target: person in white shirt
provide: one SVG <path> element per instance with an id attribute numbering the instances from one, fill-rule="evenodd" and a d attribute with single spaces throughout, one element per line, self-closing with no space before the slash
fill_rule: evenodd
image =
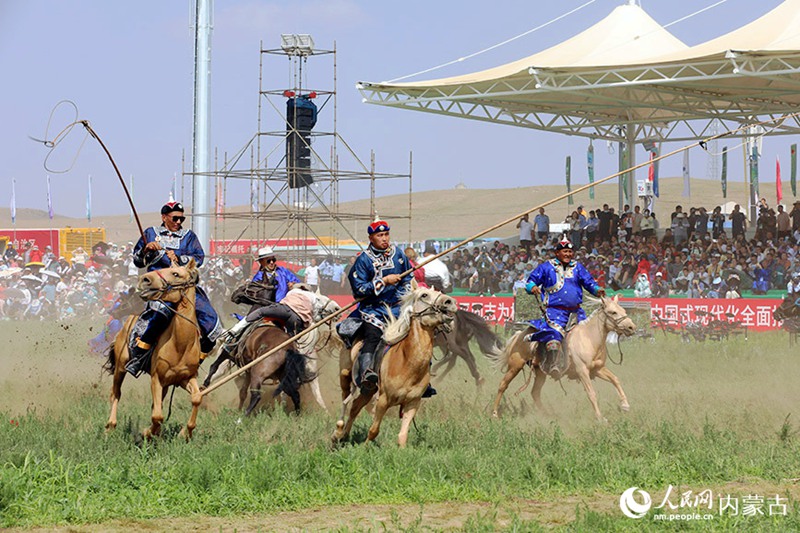
<path id="1" fill-rule="evenodd" d="M 422 262 L 424 263 L 425 281 L 429 286 L 443 293 L 448 293 L 452 291 L 452 286 L 450 273 L 446 264 L 437 258 L 430 261 L 426 262 L 429 257 L 436 255 L 435 248 L 429 244 L 425 249 Z"/>
<path id="2" fill-rule="evenodd" d="M 526 212 L 519 221 L 516 226 L 519 230 L 520 246 L 527 251 L 529 251 L 533 238 L 533 225 L 529 221 L 529 216 Z"/>
<path id="3" fill-rule="evenodd" d="M 319 285 L 319 268 L 317 265 L 316 259 L 312 258 L 310 264 L 305 269 L 305 283 L 310 286 L 312 292 L 316 292 Z"/>

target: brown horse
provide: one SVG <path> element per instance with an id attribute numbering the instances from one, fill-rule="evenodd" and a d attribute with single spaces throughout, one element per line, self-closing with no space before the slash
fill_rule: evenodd
<path id="1" fill-rule="evenodd" d="M 459 308 L 456 314 L 451 331 L 443 332 L 436 335 L 435 342 L 435 347 L 440 348 L 444 354 L 442 358 L 433 365 L 431 372 L 436 377 L 437 370 L 443 366 L 447 365 L 437 380 L 441 381 L 453 369 L 459 356 L 466 362 L 477 387 L 481 386 L 484 381 L 477 367 L 475 358 L 469 347 L 470 340 L 474 338 L 483 353 L 495 358 L 499 357 L 503 347 L 498 338 L 482 317 L 474 313 Z"/>
<path id="2" fill-rule="evenodd" d="M 457 310 L 457 304 L 453 298 L 429 288 L 419 288 L 403 297 L 399 319 L 389 321 L 384 333 L 384 340 L 389 347 L 383 356 L 379 371 L 378 398 L 374 419 L 368 434 L 368 441 L 374 440 L 378 435 L 382 418 L 390 407 L 399 405 L 402 413 L 402 421 L 398 441 L 401 448 L 406 446 L 409 427 L 420 405 L 422 395 L 430 381 L 430 367 L 436 330 L 451 324 Z M 360 370 L 354 367 L 361 344 L 359 341 L 353 348 L 347 359 L 340 362 L 342 393 L 344 398 L 341 418 L 337 421 L 332 440 L 334 445 L 347 438 L 359 413 L 371 400 L 375 393 L 360 394 L 352 377 Z M 348 414 L 347 409 L 352 402 Z"/>
<path id="3" fill-rule="evenodd" d="M 600 307 L 585 320 L 569 331 L 564 341 L 564 348 L 567 353 L 569 364 L 566 376 L 570 379 L 580 380 L 588 396 L 598 420 L 605 420 L 600 411 L 592 381 L 596 376 L 613 384 L 617 391 L 620 399 L 620 408 L 624 411 L 628 411 L 630 407 L 619 380 L 605 365 L 607 356 L 606 339 L 609 332 L 613 331 L 621 335 L 633 335 L 637 327 L 618 303 L 618 295 L 613 298 L 602 298 Z M 501 381 L 493 407 L 492 415 L 497 418 L 501 400 L 509 384 L 526 364 L 531 364 L 535 376 L 532 391 L 532 397 L 537 409 L 543 410 L 540 394 L 547 376 L 541 369 L 537 347 L 537 343 L 526 342 L 523 337 L 530 331 L 521 331 L 512 336 L 508 341 L 500 358 L 496 359 L 496 363 L 507 370 Z"/>
<path id="4" fill-rule="evenodd" d="M 164 418 L 162 408 L 163 400 L 171 386 L 180 386 L 191 394 L 192 411 L 187 424 L 181 433 L 187 440 L 191 438 L 202 399 L 196 377 L 200 361 L 200 348 L 199 333 L 195 312 L 195 288 L 198 278 L 198 270 L 193 259 L 184 267 L 176 266 L 147 273 L 141 276 L 138 283 L 139 294 L 144 299 L 156 299 L 177 304 L 176 315 L 155 346 L 148 371 L 151 377 L 152 409 L 151 426 L 142 432 L 147 439 L 159 435 Z M 105 428 L 112 430 L 117 426 L 117 409 L 121 393 L 121 387 L 126 374 L 125 365 L 129 359 L 128 344 L 131 331 L 136 321 L 137 316 L 130 316 L 111 347 L 105 367 L 113 376 L 111 395 L 111 413 Z"/>
<path id="5" fill-rule="evenodd" d="M 239 398 L 239 410 L 243 407 L 249 390 L 250 402 L 244 414 L 249 417 L 261 400 L 261 388 L 270 379 L 279 383 L 272 396 L 284 393 L 292 399 L 296 411 L 300 411 L 300 386 L 316 379 L 317 374 L 308 370 L 308 357 L 298 352 L 294 344 L 290 344 L 260 361 L 246 372 L 246 378 L 240 381 Z M 289 339 L 290 335 L 270 322 L 265 321 L 256 325 L 238 345 L 234 359 L 239 366 L 244 366 Z"/>

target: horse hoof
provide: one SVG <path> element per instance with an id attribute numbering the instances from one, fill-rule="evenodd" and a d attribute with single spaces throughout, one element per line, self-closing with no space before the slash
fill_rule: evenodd
<path id="1" fill-rule="evenodd" d="M 341 432 L 343 430 L 344 426 L 344 422 L 343 420 L 339 420 L 336 422 L 336 426 L 337 432 Z"/>
<path id="2" fill-rule="evenodd" d="M 500 417 L 498 411 L 493 411 L 491 417 L 494 419 L 499 419 Z"/>
<path id="3" fill-rule="evenodd" d="M 107 433 L 108 433 L 116 429 L 117 424 L 109 422 L 109 423 L 106 424 L 105 429 Z"/>
<path id="4" fill-rule="evenodd" d="M 625 403 L 625 404 L 620 405 L 620 410 L 623 412 L 628 412 L 630 411 L 630 407 L 629 404 Z"/>

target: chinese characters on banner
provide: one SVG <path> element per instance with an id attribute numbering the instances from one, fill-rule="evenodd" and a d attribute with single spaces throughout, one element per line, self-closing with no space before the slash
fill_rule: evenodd
<path id="1" fill-rule="evenodd" d="M 689 299 L 667 298 L 663 299 L 641 299 L 651 304 L 651 317 L 659 316 L 664 322 L 684 325 L 691 322 L 707 325 L 710 320 L 720 320 L 737 323 L 755 331 L 765 331 L 779 328 L 781 324 L 773 319 L 773 311 L 780 305 L 782 300 L 776 299 Z"/>
<path id="2" fill-rule="evenodd" d="M 459 308 L 479 315 L 491 324 L 498 323 L 504 324 L 509 319 L 514 320 L 514 298 L 510 297 L 489 297 L 467 296 L 459 296 L 455 298 L 458 303 Z M 341 307 L 350 304 L 353 300 L 351 296 L 347 295 L 330 295 L 331 299 L 337 302 Z"/>

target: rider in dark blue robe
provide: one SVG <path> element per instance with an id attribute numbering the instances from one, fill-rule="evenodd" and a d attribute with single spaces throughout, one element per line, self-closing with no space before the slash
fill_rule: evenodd
<path id="1" fill-rule="evenodd" d="M 358 256 L 348 276 L 354 298 L 361 299 L 356 309 L 349 318 L 363 322 L 359 328 L 363 335 L 364 342 L 359 355 L 360 374 L 356 380 L 364 393 L 374 392 L 377 388 L 378 376 L 373 367 L 376 359 L 376 351 L 381 340 L 385 325 L 390 315 L 398 317 L 401 304 L 401 298 L 411 290 L 412 274 L 400 275 L 411 268 L 410 262 L 400 248 L 390 244 L 389 225 L 384 221 L 376 221 L 369 225 L 368 230 L 370 244 L 366 250 Z"/>
<path id="2" fill-rule="evenodd" d="M 545 372 L 563 374 L 567 365 L 566 355 L 561 346 L 571 314 L 575 314 L 578 322 L 585 320 L 587 316 L 581 307 L 584 289 L 594 296 L 605 296 L 605 290 L 600 287 L 583 265 L 573 260 L 574 253 L 572 243 L 566 238 L 557 244 L 555 253 L 556 258 L 542 263 L 529 274 L 526 286 L 526 292 L 541 297 L 546 309 L 546 318 L 529 321 L 535 331 L 527 336 L 526 340 L 545 344 L 547 355 L 547 363 L 543 369 Z"/>
<path id="3" fill-rule="evenodd" d="M 198 267 L 202 265 L 205 257 L 203 249 L 195 233 L 190 229 L 186 229 L 181 226 L 185 220 L 183 205 L 178 202 L 169 202 L 161 208 L 162 225 L 147 228 L 144 233 L 144 240 L 140 238 L 133 250 L 133 262 L 139 268 L 147 268 L 147 272 L 171 267 L 174 263 L 180 266 L 186 266 L 192 258 Z M 158 300 L 150 300 L 139 320 L 147 324 L 131 350 L 130 359 L 125 369 L 136 377 L 144 370 L 145 363 L 149 360 L 148 355 L 161 333 L 165 331 L 173 317 L 177 304 Z M 197 285 L 196 290 L 196 314 L 201 333 L 201 351 L 207 353 L 213 349 L 216 339 L 222 334 L 223 330 L 218 314 L 213 308 L 205 292 Z"/>

